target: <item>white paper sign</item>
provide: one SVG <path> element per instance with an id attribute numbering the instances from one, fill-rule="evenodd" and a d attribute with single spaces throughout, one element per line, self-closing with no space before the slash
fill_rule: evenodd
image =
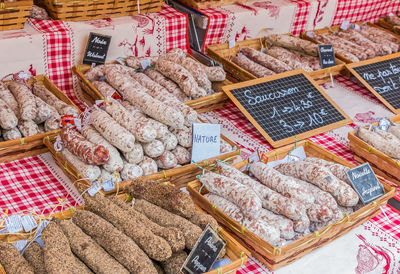
<path id="1" fill-rule="evenodd" d="M 5 226 L 8 232 L 11 233 L 15 233 L 21 231 L 23 228 L 21 220 L 21 217 L 18 215 L 14 215 L 7 217 L 5 220 Z"/>
<path id="2" fill-rule="evenodd" d="M 220 124 L 194 123 L 192 126 L 193 130 L 192 143 L 192 154 L 191 159 L 196 162 L 200 161 L 220 155 Z"/>
<path id="3" fill-rule="evenodd" d="M 228 43 L 228 47 L 231 48 L 235 47 L 235 40 L 230 40 Z"/>
<path id="4" fill-rule="evenodd" d="M 149 59 L 144 59 L 146 60 L 142 60 L 141 63 L 140 61 L 142 69 L 144 70 L 151 65 L 151 63 Z"/>
<path id="5" fill-rule="evenodd" d="M 113 177 L 107 180 L 103 182 L 102 181 L 102 186 L 105 192 L 106 191 L 113 191 L 111 190 L 115 189 L 115 183 L 114 185 L 115 178 Z"/>
<path id="6" fill-rule="evenodd" d="M 88 190 L 89 195 L 93 197 L 93 196 L 101 190 L 102 186 L 97 182 L 93 183 L 91 187 Z"/>
<path id="7" fill-rule="evenodd" d="M 267 165 L 272 168 L 278 165 L 283 163 L 287 163 L 293 161 L 301 161 L 305 159 L 306 157 L 306 156 L 303 145 L 291 151 L 286 157 L 281 160 L 274 161 L 272 162 L 268 162 Z"/>
<path id="8" fill-rule="evenodd" d="M 25 231 L 25 232 L 29 232 L 35 228 L 37 227 L 37 223 L 35 219 L 30 215 L 24 215 L 21 220 L 23 227 Z"/>
<path id="9" fill-rule="evenodd" d="M 26 246 L 28 241 L 26 240 L 20 240 L 18 241 L 13 243 L 13 244 L 18 250 L 19 251 L 21 252 L 25 247 Z"/>

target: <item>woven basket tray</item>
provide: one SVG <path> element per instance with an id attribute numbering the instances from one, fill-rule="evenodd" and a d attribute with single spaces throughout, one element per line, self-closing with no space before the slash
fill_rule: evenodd
<path id="1" fill-rule="evenodd" d="M 222 44 L 212 45 L 207 47 L 207 52 L 209 55 L 211 57 L 222 64 L 225 70 L 231 73 L 234 77 L 240 81 L 245 81 L 255 79 L 257 79 L 257 77 L 236 64 L 230 60 L 231 57 L 236 56 L 239 52 L 241 48 L 248 47 L 259 50 L 264 46 L 266 46 L 266 42 L 265 38 L 258 38 L 256 39 L 252 39 L 236 42 L 234 47 L 230 48 L 228 43 Z M 344 63 L 340 60 L 336 59 L 337 65 L 332 67 L 315 71 L 309 73 L 318 84 L 320 84 L 331 81 L 330 74 L 333 76 L 338 75 L 344 68 Z"/>
<path id="2" fill-rule="evenodd" d="M 161 11 L 163 4 L 163 0 L 138 0 L 134 1 L 126 0 L 76 0 L 78 1 L 70 0 L 35 0 L 35 4 L 36 4 L 45 8 L 53 19 L 69 21 L 81 21 L 126 16 L 137 14 L 142 14 Z"/>
<path id="3" fill-rule="evenodd" d="M 37 155 L 46 152 L 47 148 L 43 144 L 43 138 L 47 136 L 56 134 L 59 130 L 56 130 L 18 139 L 0 142 L 0 162 L 7 162 L 18 159 L 31 156 Z M 70 105 L 74 106 L 79 110 L 71 100 L 59 89 L 44 75 L 39 75 L 34 77 L 36 79 L 37 83 L 42 84 L 61 100 Z M 32 78 L 28 83 L 28 84 L 33 82 Z"/>
<path id="4" fill-rule="evenodd" d="M 333 31 L 338 31 L 340 27 L 340 25 L 335 25 L 337 26 L 332 26 L 328 28 L 318 29 L 320 30 L 308 31 L 304 31 L 301 33 L 301 37 L 304 39 L 311 41 L 318 44 L 322 44 L 321 43 L 314 39 L 308 36 L 307 33 L 310 32 L 318 34 L 321 33 L 329 33 Z M 353 63 L 353 62 L 345 57 L 338 53 L 335 53 L 335 56 L 346 63 Z M 370 26 L 378 28 L 387 32 L 393 35 L 395 35 L 393 33 L 386 29 L 382 28 L 375 24 L 369 23 L 370 22 L 366 23 Z M 364 22 L 358 22 L 356 24 L 362 25 Z"/>
<path id="5" fill-rule="evenodd" d="M 0 30 L 2 31 L 7 30 L 22 29 L 29 15 L 32 8 L 33 2 L 32 0 L 22 0 L 24 1 L 8 2 L 0 2 Z"/>
<path id="6" fill-rule="evenodd" d="M 291 263 L 297 260 L 316 249 L 338 238 L 354 228 L 377 215 L 380 211 L 379 207 L 386 204 L 388 199 L 395 195 L 395 188 L 389 186 L 384 179 L 379 177 L 379 179 L 384 187 L 386 194 L 373 202 L 363 207 L 355 212 L 332 224 L 306 236 L 290 243 L 281 248 L 277 248 L 246 229 L 208 201 L 203 195 L 208 192 L 204 187 L 201 193 L 199 193 L 201 184 L 198 180 L 190 182 L 187 187 L 188 190 L 196 204 L 209 213 L 225 228 L 243 245 L 250 250 L 251 254 L 267 266 L 270 270 L 274 270 Z M 296 146 L 303 146 L 308 157 L 316 157 L 335 162 L 346 166 L 353 167 L 353 165 L 335 155 L 323 148 L 309 141 L 301 141 Z M 284 158 L 289 152 L 293 150 L 294 145 L 290 145 L 270 152 L 265 154 L 267 162 L 278 160 Z M 247 165 L 247 160 L 234 165 L 237 169 Z"/>
<path id="7" fill-rule="evenodd" d="M 230 235 L 224 229 L 220 228 L 219 234 L 226 242 L 226 255 L 231 261 L 231 263 L 215 270 L 210 271 L 205 274 L 233 273 L 247 263 L 249 252 L 241 245 Z M 30 239 L 29 237 L 30 235 L 26 233 L 22 233 L 18 235 L 0 235 L 0 241 L 14 242 L 19 240 L 26 239 Z M 53 214 L 51 216 L 60 220 L 70 219 L 72 216 L 76 208 L 71 208 L 66 210 Z M 0 274 L 6 274 L 4 269 L 0 264 Z M 127 196 L 123 195 L 118 195 L 118 197 L 125 200 Z M 197 207 L 195 208 L 201 212 L 205 212 L 201 209 Z M 84 209 L 82 206 L 76 209 Z"/>
<path id="8" fill-rule="evenodd" d="M 232 81 L 227 79 L 222 82 L 213 82 L 213 88 L 217 93 L 203 97 L 185 102 L 185 104 L 193 108 L 199 113 L 206 112 L 222 108 L 226 103 L 228 98 L 225 93 L 222 92 L 222 86 L 232 84 Z M 77 65 L 72 68 L 73 72 L 77 75 L 80 85 L 84 93 L 85 98 L 92 103 L 97 100 L 103 100 L 104 98 L 102 95 L 94 86 L 85 76 L 84 74 L 90 69 L 90 65 Z"/>
<path id="9" fill-rule="evenodd" d="M 241 1 L 235 0 L 203 0 L 199 1 L 191 0 L 180 0 L 178 1 L 188 6 L 198 10 L 198 9 L 213 8 L 219 7 L 227 5 L 231 5 L 236 3 L 238 2 L 243 3 L 252 1 L 250 0 L 239 0 Z"/>
<path id="10" fill-rule="evenodd" d="M 369 162 L 375 173 L 395 183 L 400 187 L 400 163 L 393 159 L 389 156 L 371 146 L 360 138 L 356 136 L 354 131 L 348 132 L 348 136 L 350 147 L 354 154 L 354 159 L 358 162 L 362 163 Z M 400 114 L 390 119 L 396 123 L 400 123 Z M 378 126 L 378 123 L 373 124 Z"/>
<path id="11" fill-rule="evenodd" d="M 391 31 L 398 35 L 400 34 L 400 26 L 393 25 L 387 22 L 384 18 L 380 18 L 378 22 L 378 24 L 382 27 Z"/>

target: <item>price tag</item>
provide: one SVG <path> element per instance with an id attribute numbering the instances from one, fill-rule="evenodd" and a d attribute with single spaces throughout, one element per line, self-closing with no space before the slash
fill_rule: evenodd
<path id="1" fill-rule="evenodd" d="M 301 161 L 305 159 L 306 159 L 306 154 L 303 146 L 301 146 L 293 150 L 286 156 L 283 159 L 270 162 L 268 162 L 268 160 L 265 155 L 266 154 L 262 154 L 261 159 L 270 167 L 274 167 L 278 165 L 283 163 L 287 163 L 297 161 Z"/>
<path id="2" fill-rule="evenodd" d="M 361 29 L 359 25 L 358 24 L 354 24 L 354 29 L 356 30 L 360 30 Z"/>
<path id="3" fill-rule="evenodd" d="M 384 104 L 394 113 L 400 113 L 400 53 L 396 53 L 363 61 L 357 63 L 347 64 L 345 65 L 353 75 Z"/>
<path id="4" fill-rule="evenodd" d="M 366 163 L 351 169 L 346 172 L 348 177 L 354 188 L 358 194 L 363 204 L 367 204 L 380 197 L 385 194 L 384 189 L 382 185 L 377 178 L 369 163 Z"/>
<path id="5" fill-rule="evenodd" d="M 218 124 L 196 123 L 192 123 L 192 156 L 191 160 L 196 162 L 200 161 L 220 155 L 220 125 Z"/>
<path id="6" fill-rule="evenodd" d="M 311 38 L 314 38 L 315 37 L 313 32 L 309 31 L 305 33 L 307 34 L 306 35 Z"/>
<path id="7" fill-rule="evenodd" d="M 98 182 L 94 182 L 90 188 L 88 190 L 89 195 L 93 197 L 94 195 L 100 191 L 102 187 L 101 186 Z"/>
<path id="8" fill-rule="evenodd" d="M 344 21 L 343 21 L 340 27 L 340 29 L 345 30 L 347 30 L 350 26 L 350 22 L 346 20 Z"/>
<path id="9" fill-rule="evenodd" d="M 145 59 L 145 60 L 140 61 L 142 69 L 144 70 L 151 65 L 151 63 L 149 59 Z"/>
<path id="10" fill-rule="evenodd" d="M 105 110 L 104 104 L 104 100 L 95 100 L 95 105 L 99 108 L 103 110 Z"/>
<path id="11" fill-rule="evenodd" d="M 222 87 L 223 90 L 232 101 L 255 127 L 273 147 L 277 147 L 298 141 L 351 123 L 351 119 L 345 114 L 308 74 L 300 70 L 296 70 L 262 78 Z"/>
<path id="12" fill-rule="evenodd" d="M 92 65 L 96 65 L 103 64 L 105 63 L 109 47 L 111 40 L 111 36 L 93 33 L 91 32 L 89 36 L 84 56 L 83 61 L 84 64 Z"/>
<path id="13" fill-rule="evenodd" d="M 111 177 L 111 178 L 103 182 L 102 185 L 104 191 L 111 191 L 115 189 L 115 185 L 114 181 L 115 181 L 113 177 Z"/>
<path id="14" fill-rule="evenodd" d="M 318 45 L 319 56 L 320 60 L 320 64 L 322 68 L 326 68 L 331 67 L 336 65 L 336 61 L 335 56 L 333 45 L 329 44 L 324 44 L 326 45 Z"/>
<path id="15" fill-rule="evenodd" d="M 21 218 L 19 215 L 13 215 L 5 218 L 5 227 L 9 233 L 16 233 L 22 231 L 23 227 L 22 225 Z"/>
<path id="16" fill-rule="evenodd" d="M 220 252 L 226 244 L 225 240 L 221 237 L 208 225 L 201 236 L 185 261 L 181 269 L 183 273 L 196 274 L 204 273 L 209 271 L 216 260 Z"/>
<path id="17" fill-rule="evenodd" d="M 114 92 L 111 97 L 120 103 L 122 103 L 124 101 L 122 97 L 116 92 Z"/>
<path id="18" fill-rule="evenodd" d="M 235 40 L 230 40 L 228 43 L 228 48 L 232 48 L 235 47 Z"/>
<path id="19" fill-rule="evenodd" d="M 63 127 L 67 127 L 73 129 L 77 129 L 76 122 L 77 118 L 71 115 L 63 115 L 61 118 L 61 126 Z"/>
<path id="20" fill-rule="evenodd" d="M 36 220 L 30 215 L 24 215 L 21 219 L 22 224 L 25 231 L 25 232 L 29 232 L 34 229 L 38 226 Z"/>

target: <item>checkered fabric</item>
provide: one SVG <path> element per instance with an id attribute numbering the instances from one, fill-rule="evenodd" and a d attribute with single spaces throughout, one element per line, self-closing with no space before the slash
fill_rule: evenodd
<path id="1" fill-rule="evenodd" d="M 297 35 L 304 31 L 306 26 L 310 8 L 311 3 L 307 1 L 299 0 L 292 0 L 290 1 L 297 4 L 295 17 L 293 21 L 291 33 L 295 35 Z"/>
<path id="2" fill-rule="evenodd" d="M 212 8 L 207 8 L 209 9 L 202 9 L 201 11 L 204 15 L 208 17 L 208 24 L 206 32 L 202 50 L 205 51 L 206 47 L 209 45 L 219 43 L 219 42 L 223 35 L 223 32 L 227 25 L 228 14 L 216 9 Z"/>
<path id="3" fill-rule="evenodd" d="M 395 1 L 379 0 L 338 0 L 338 4 L 332 25 L 336 25 L 341 24 L 343 20 L 347 20 L 351 22 L 364 21 L 374 22 L 381 17 L 386 15 L 391 12 L 395 12 L 399 10 L 399 3 L 395 3 Z"/>
<path id="4" fill-rule="evenodd" d="M 46 53 L 47 68 L 48 68 L 47 74 L 50 80 L 63 91 L 67 94 L 67 95 L 79 108 L 84 109 L 84 105 L 78 100 L 74 91 L 73 78 L 73 74 L 70 68 L 73 66 L 72 51 L 71 32 L 68 25 L 64 21 L 40 20 L 36 20 L 32 19 L 31 23 L 37 30 L 45 35 L 47 48 Z"/>
<path id="5" fill-rule="evenodd" d="M 0 217 L 8 209 L 9 214 L 30 210 L 35 210 L 33 211 L 40 214 L 47 205 L 56 205 L 59 203 L 58 199 L 66 199 L 69 203 L 74 204 L 74 198 L 68 197 L 68 193 L 39 157 L 35 156 L 0 164 Z M 49 214 L 54 207 L 49 206 L 43 214 Z"/>
<path id="6" fill-rule="evenodd" d="M 158 14 L 166 18 L 166 35 L 167 51 L 176 48 L 180 48 L 185 50 L 190 51 L 190 48 L 188 40 L 188 18 L 187 14 L 178 11 L 169 6 L 165 5 L 162 9 Z"/>

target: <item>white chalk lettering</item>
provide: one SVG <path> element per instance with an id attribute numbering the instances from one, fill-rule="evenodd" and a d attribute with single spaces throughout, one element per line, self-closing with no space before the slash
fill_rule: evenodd
<path id="1" fill-rule="evenodd" d="M 205 242 L 210 249 L 212 249 L 215 253 L 217 250 L 217 248 L 212 242 L 213 237 L 211 235 L 210 238 L 209 236 Z"/>
<path id="2" fill-rule="evenodd" d="M 264 102 L 270 100 L 274 100 L 280 98 L 299 92 L 299 89 L 296 87 L 292 88 L 290 88 L 286 90 L 282 90 L 265 94 L 258 96 L 253 96 L 251 90 L 248 90 L 244 91 L 244 95 L 249 99 L 248 104 L 253 106 Z"/>
<path id="3" fill-rule="evenodd" d="M 363 170 L 359 172 L 352 172 L 352 176 L 353 180 L 356 179 L 360 178 L 371 173 L 370 169 L 366 168 L 363 168 Z"/>
<path id="4" fill-rule="evenodd" d="M 361 195 L 363 196 L 367 195 L 371 195 L 371 193 L 375 192 L 375 191 L 380 189 L 380 186 L 379 187 L 378 185 L 373 187 L 371 188 L 366 189 L 364 188 L 363 187 Z"/>
<path id="5" fill-rule="evenodd" d="M 197 256 L 193 258 L 191 262 L 195 264 L 194 265 L 195 270 L 201 270 L 202 272 L 206 272 L 206 267 L 203 265 L 198 261 L 199 257 L 198 254 Z"/>
<path id="6" fill-rule="evenodd" d="M 88 57 L 97 58 L 105 59 L 103 58 L 105 58 L 105 54 L 99 54 L 94 52 L 88 51 L 87 54 Z"/>
<path id="7" fill-rule="evenodd" d="M 94 37 L 91 42 L 94 43 L 104 45 L 108 44 L 107 43 L 107 41 L 98 37 Z"/>

